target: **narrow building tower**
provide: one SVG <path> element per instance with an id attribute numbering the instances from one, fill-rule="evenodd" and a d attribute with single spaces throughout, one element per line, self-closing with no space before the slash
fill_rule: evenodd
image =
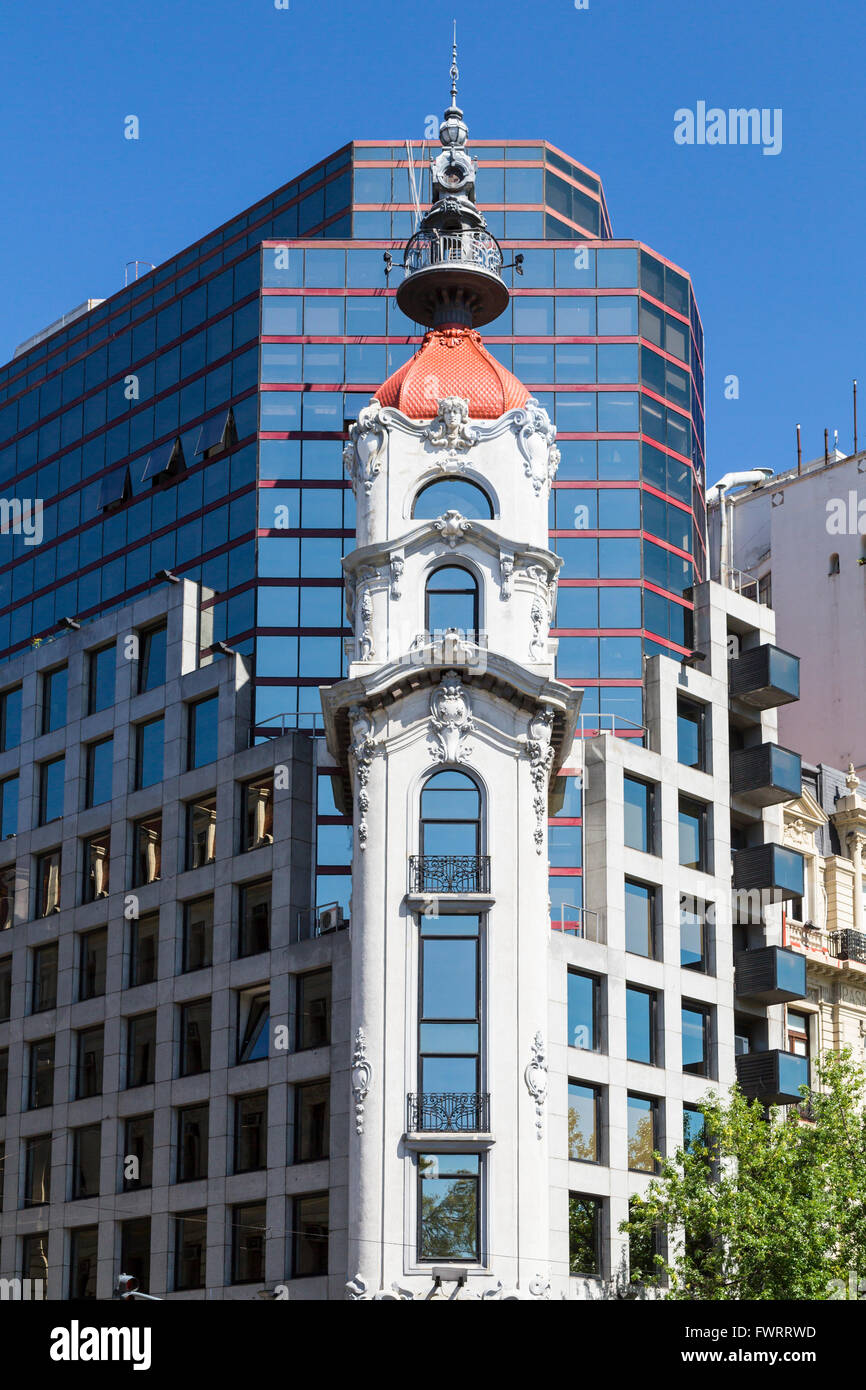
<path id="1" fill-rule="evenodd" d="M 475 163 L 466 149 L 467 129 L 457 102 L 454 64 L 451 103 L 440 128 L 441 151 L 432 164 L 433 203 L 407 246 L 398 304 L 428 330 L 418 354 L 381 386 L 352 429 L 345 457 L 357 499 L 357 548 L 344 559 L 348 613 L 354 630 L 348 678 L 322 692 L 329 751 L 349 779 L 354 803 L 352 918 L 352 1111 L 350 1128 L 347 1289 L 350 1298 L 543 1297 L 565 1293 L 569 1271 L 551 1260 L 547 1115 L 548 909 L 547 782 L 571 751 L 581 694 L 554 679 L 555 642 L 549 639 L 560 560 L 547 546 L 547 500 L 558 460 L 554 426 L 523 385 L 486 351 L 477 329 L 499 315 L 508 302 L 501 251 L 474 202 Z"/>

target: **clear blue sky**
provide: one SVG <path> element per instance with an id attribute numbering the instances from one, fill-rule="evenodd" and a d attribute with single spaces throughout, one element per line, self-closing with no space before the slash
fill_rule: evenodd
<path id="1" fill-rule="evenodd" d="M 784 469 L 794 461 L 794 423 L 802 421 L 806 458 L 822 453 L 825 424 L 851 449 L 851 377 L 864 383 L 861 439 L 866 443 L 866 335 L 863 330 L 866 215 L 862 62 L 866 21 L 861 0 L 729 0 L 715 4 L 646 0 L 593 0 L 580 12 L 571 0 L 542 0 L 538 5 L 466 0 L 458 10 L 462 103 L 476 138 L 545 137 L 597 171 L 603 178 L 616 236 L 638 237 L 687 268 L 693 276 L 707 336 L 708 476 L 759 463 Z M 4 78 L 0 91 L 4 208 L 0 228 L 0 360 L 7 360 L 16 344 L 87 297 L 107 297 L 123 284 L 124 264 L 135 257 L 158 263 L 351 138 L 421 138 L 427 114 L 441 112 L 447 93 L 451 11 L 435 4 L 292 0 L 286 12 L 269 0 L 78 0 L 65 4 L 6 4 L 0 17 Z M 783 144 L 779 156 L 764 156 L 760 148 L 675 144 L 674 111 L 706 106 L 783 108 Z M 123 139 L 123 119 L 139 116 L 141 139 Z M 739 377 L 740 399 L 724 399 L 724 377 Z"/>

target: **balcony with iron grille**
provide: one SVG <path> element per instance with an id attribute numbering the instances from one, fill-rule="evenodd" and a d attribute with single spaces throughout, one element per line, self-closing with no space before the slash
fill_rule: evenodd
<path id="1" fill-rule="evenodd" d="M 490 856 L 454 855 L 409 856 L 409 894 L 415 894 L 490 894 Z"/>
<path id="2" fill-rule="evenodd" d="M 830 953 L 837 960 L 866 964 L 866 933 L 851 929 L 843 929 L 830 934 Z"/>
<path id="3" fill-rule="evenodd" d="M 423 228 L 410 238 L 404 253 L 404 278 L 397 291 L 398 305 L 407 316 L 427 325 L 435 321 L 437 308 L 452 302 L 455 296 L 466 304 L 469 321 L 475 328 L 491 321 L 502 313 L 508 302 L 509 292 L 502 277 L 503 259 L 501 249 L 495 237 L 481 226 L 451 229 Z"/>
<path id="4" fill-rule="evenodd" d="M 485 1134 L 489 1132 L 489 1093 L 439 1092 L 423 1093 L 410 1093 L 407 1098 L 407 1132 L 411 1134 L 434 1133 L 438 1135 L 449 1134 Z"/>

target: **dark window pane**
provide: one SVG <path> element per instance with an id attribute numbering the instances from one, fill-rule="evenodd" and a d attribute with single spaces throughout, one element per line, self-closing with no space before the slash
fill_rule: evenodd
<path id="1" fill-rule="evenodd" d="M 649 1098 L 629 1095 L 627 1103 L 628 1129 L 628 1167 L 632 1170 L 647 1172 L 655 1172 L 654 1152 L 658 1146 L 657 1127 L 657 1102 Z"/>
<path id="2" fill-rule="evenodd" d="M 129 1191 L 150 1187 L 152 1183 L 153 1141 L 153 1116 L 149 1114 L 133 1117 L 127 1120 L 125 1126 L 123 1160 L 123 1191 Z"/>
<path id="3" fill-rule="evenodd" d="M 292 1272 L 295 1278 L 328 1274 L 329 1199 L 327 1192 L 296 1199 L 294 1206 L 294 1234 Z"/>
<path id="4" fill-rule="evenodd" d="M 314 1161 L 328 1157 L 329 1148 L 330 1100 L 330 1081 L 319 1081 L 296 1086 L 294 1162 L 299 1163 Z"/>
<path id="5" fill-rule="evenodd" d="M 177 1182 L 190 1181 L 207 1177 L 208 1169 L 208 1125 L 209 1107 L 207 1103 L 184 1108 L 178 1114 L 178 1137 Z"/>
<path id="6" fill-rule="evenodd" d="M 153 1083 L 155 1076 L 156 1026 L 156 1013 L 146 1013 L 130 1019 L 128 1026 L 127 1084 L 130 1088 Z"/>
<path id="7" fill-rule="evenodd" d="M 218 697 L 215 695 L 191 705 L 189 711 L 188 765 L 190 769 L 202 766 L 216 760 L 218 744 Z"/>
<path id="8" fill-rule="evenodd" d="M 330 1042 L 331 1008 L 331 970 L 325 970 L 305 974 L 298 977 L 297 1045 L 299 1050 L 326 1045 Z"/>
<path id="9" fill-rule="evenodd" d="M 181 1007 L 181 1036 L 180 1075 L 196 1074 L 210 1069 L 211 999 L 203 999 L 186 1004 Z"/>
<path id="10" fill-rule="evenodd" d="M 212 961 L 214 902 L 212 895 L 184 904 L 183 970 L 188 971 L 200 969 L 210 965 Z"/>
<path id="11" fill-rule="evenodd" d="M 140 637 L 139 693 L 164 685 L 166 678 L 167 631 L 165 625 L 146 630 Z"/>
<path id="12" fill-rule="evenodd" d="M 600 1095 L 598 1089 L 592 1086 L 569 1082 L 568 1089 L 568 1157 L 573 1161 L 598 1162 L 600 1158 L 599 1143 L 599 1121 Z"/>
<path id="13" fill-rule="evenodd" d="M 264 1202 L 232 1208 L 232 1246 L 231 1283 L 258 1282 L 264 1278 L 265 1263 L 266 1207 Z"/>
<path id="14" fill-rule="evenodd" d="M 258 1170 L 267 1167 L 267 1092 L 263 1091 L 238 1097 L 235 1102 L 235 1153 L 234 1172 L 239 1173 Z"/>

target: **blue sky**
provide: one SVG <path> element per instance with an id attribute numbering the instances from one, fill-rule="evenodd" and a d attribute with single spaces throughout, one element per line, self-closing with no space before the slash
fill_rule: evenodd
<path id="1" fill-rule="evenodd" d="M 458 12 L 462 101 L 474 137 L 545 137 L 602 175 L 616 236 L 638 237 L 691 271 L 707 334 L 708 476 L 759 463 L 783 469 L 795 460 L 794 425 L 801 421 L 807 459 L 822 453 L 825 424 L 851 450 L 851 378 L 866 379 L 864 218 L 862 56 L 866 17 L 857 1 L 730 0 L 712 5 L 656 0 L 594 0 L 582 11 L 570 0 L 544 0 L 537 6 L 465 0 Z M 146 0 L 134 6 L 91 0 L 64 5 L 6 5 L 0 23 L 5 63 L 0 103 L 5 205 L 0 227 L 0 359 L 6 361 L 17 343 L 87 297 L 105 297 L 123 285 L 124 263 L 136 257 L 158 263 L 351 138 L 421 139 L 427 115 L 441 112 L 447 96 L 451 14 L 432 4 L 294 0 L 282 11 L 270 0 Z M 782 150 L 769 157 L 757 146 L 677 145 L 674 112 L 702 101 L 709 107 L 782 108 Z M 130 113 L 140 117 L 140 140 L 123 139 L 123 121 Z M 725 400 L 725 377 L 739 378 L 739 399 Z M 860 434 L 866 443 L 866 393 Z"/>

